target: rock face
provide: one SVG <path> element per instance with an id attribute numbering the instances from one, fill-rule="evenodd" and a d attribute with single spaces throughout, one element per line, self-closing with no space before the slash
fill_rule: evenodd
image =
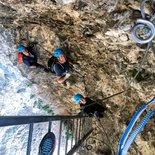
<path id="1" fill-rule="evenodd" d="M 75 1 L 76 0 L 54 0 L 58 3 L 63 4 L 68 4 Z"/>
<path id="2" fill-rule="evenodd" d="M 155 58 L 152 52 L 149 52 L 140 72 L 136 79 L 133 79 L 136 73 L 144 55 L 146 46 L 138 45 L 131 40 L 130 31 L 136 19 L 140 17 L 139 8 L 139 2 L 135 1 L 131 3 L 130 1 L 100 0 L 78 0 L 67 5 L 62 5 L 62 2 L 67 3 L 71 1 L 31 0 L 26 1 L 12 0 L 5 1 L 1 0 L 0 7 L 0 22 L 3 26 L 1 32 L 3 32 L 1 38 L 1 45 L 6 41 L 7 49 L 1 46 L 0 69 L 0 89 L 2 105 L 1 115 L 12 114 L 18 115 L 23 114 L 22 107 L 30 108 L 30 114 L 37 113 L 39 108 L 43 113 L 56 114 L 76 114 L 79 107 L 74 105 L 72 99 L 73 95 L 78 92 L 88 96 L 106 105 L 108 109 L 102 121 L 114 145 L 115 150 L 118 145 L 114 138 L 118 140 L 124 131 L 133 114 L 142 104 L 154 96 L 155 92 Z M 38 70 L 33 71 L 18 63 L 16 45 L 22 43 L 26 45 L 32 42 L 36 42 L 35 48 L 38 54 L 40 63 L 46 65 L 49 58 L 57 47 L 62 47 L 66 53 L 68 57 L 77 62 L 79 66 L 72 74 L 66 87 L 56 83 L 54 75 L 45 73 Z M 144 154 L 153 155 L 155 151 L 153 134 L 154 134 L 153 126 L 149 123 L 147 127 L 136 141 L 136 145 L 130 150 L 130 154 Z M 104 98 L 127 89 L 129 90 L 122 94 L 105 101 L 103 101 Z M 102 154 L 110 149 L 104 148 L 94 147 L 95 151 Z M 11 109 L 4 109 L 9 105 L 11 105 Z M 147 13 L 151 9 L 147 7 Z M 11 40 L 7 40 L 10 36 Z M 14 101 L 15 105 L 10 101 Z M 6 94 L 3 99 L 4 93 Z M 95 136 L 100 134 L 96 133 Z"/>

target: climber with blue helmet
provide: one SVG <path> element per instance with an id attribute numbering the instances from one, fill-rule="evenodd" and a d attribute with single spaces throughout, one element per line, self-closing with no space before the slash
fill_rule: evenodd
<path id="1" fill-rule="evenodd" d="M 65 83 L 66 79 L 68 79 L 69 78 L 71 74 L 69 73 L 70 69 L 70 64 L 64 53 L 62 49 L 58 48 L 60 49 L 56 49 L 54 52 L 54 56 L 51 57 L 48 62 L 48 67 L 50 71 L 56 74 L 56 79 L 58 83 Z"/>
<path id="2" fill-rule="evenodd" d="M 79 104 L 80 106 L 80 110 L 81 110 L 80 114 L 87 114 L 88 116 L 92 116 L 96 114 L 98 114 L 99 117 L 103 117 L 103 114 L 106 109 L 105 107 L 89 98 L 90 97 L 84 97 L 80 94 L 76 94 L 75 96 L 74 94 L 74 99 L 73 99 L 75 103 L 75 104 Z"/>
<path id="3" fill-rule="evenodd" d="M 74 97 L 74 101 L 77 105 L 78 103 L 79 105 L 80 101 L 81 103 L 84 98 L 81 94 L 76 94 Z"/>
<path id="4" fill-rule="evenodd" d="M 32 47 L 31 46 L 27 47 L 26 47 L 23 45 L 19 45 L 18 48 L 18 58 L 21 64 L 22 63 L 23 63 L 27 65 L 28 67 L 33 68 L 39 68 L 44 70 L 42 71 L 48 72 L 48 69 L 42 65 L 38 63 L 37 62 L 37 56 L 34 51 Z"/>
<path id="5" fill-rule="evenodd" d="M 19 53 L 23 53 L 25 51 L 26 47 L 22 45 L 19 45 L 18 48 Z"/>

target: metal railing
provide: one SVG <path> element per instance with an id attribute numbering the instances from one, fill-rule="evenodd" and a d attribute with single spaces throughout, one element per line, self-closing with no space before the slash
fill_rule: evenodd
<path id="1" fill-rule="evenodd" d="M 57 115 L 59 116 L 1 116 L 0 119 L 0 127 L 12 126 L 23 125 L 28 124 L 29 126 L 28 138 L 27 149 L 26 155 L 31 155 L 32 137 L 33 136 L 34 124 L 37 123 L 47 122 L 48 124 L 48 130 L 50 133 L 52 124 L 53 121 L 59 121 L 60 123 L 59 128 L 59 132 L 57 129 L 58 134 L 57 145 L 57 150 L 54 151 L 58 153 L 56 153 L 54 154 L 60 155 L 60 151 L 62 135 L 62 132 L 64 132 L 64 123 L 65 125 L 66 136 L 65 140 L 64 153 L 66 155 L 71 155 L 75 153 L 89 135 L 92 133 L 93 129 L 91 126 L 91 118 L 84 116 L 79 115 L 73 116 L 61 116 Z M 72 135 L 71 137 L 70 144 L 71 144 L 69 148 L 68 142 L 70 133 Z"/>

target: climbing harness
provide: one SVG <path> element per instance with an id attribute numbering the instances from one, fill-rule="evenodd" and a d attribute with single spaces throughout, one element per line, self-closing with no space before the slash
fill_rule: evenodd
<path id="1" fill-rule="evenodd" d="M 149 106 L 153 103 L 155 103 L 155 95 L 151 100 L 146 103 L 141 107 L 139 109 L 134 115 L 131 120 L 121 139 L 119 143 L 119 146 L 118 150 L 117 155 L 126 155 L 129 149 L 129 148 L 136 138 L 141 131 L 144 127 L 149 121 L 151 117 L 155 114 L 155 110 L 153 110 L 149 109 Z M 133 128 L 136 123 L 138 119 L 143 113 L 146 110 L 148 110 L 148 113 L 147 114 L 133 130 Z"/>
<path id="2" fill-rule="evenodd" d="M 153 40 L 155 36 L 155 25 L 154 21 L 155 17 L 155 13 L 151 18 L 150 16 L 149 20 L 146 16 L 145 9 L 144 10 L 145 4 L 146 2 L 150 0 L 142 0 L 140 10 L 141 8 L 141 15 L 143 19 L 137 19 L 137 22 L 135 26 L 133 27 L 131 32 L 133 40 L 137 42 L 137 43 L 144 44 L 149 44 L 149 48 L 150 46 L 155 56 L 155 50 L 152 40 L 153 42 Z"/>

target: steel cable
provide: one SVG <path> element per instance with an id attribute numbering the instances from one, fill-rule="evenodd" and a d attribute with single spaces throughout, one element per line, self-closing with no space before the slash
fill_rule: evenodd
<path id="1" fill-rule="evenodd" d="M 105 130 L 105 129 L 102 124 L 99 118 L 95 116 L 95 118 L 99 124 L 101 128 L 99 128 L 104 134 L 107 139 L 108 143 L 108 147 L 109 146 L 111 150 L 113 155 L 115 155 L 115 151 L 112 143 L 111 142 L 107 133 Z"/>

